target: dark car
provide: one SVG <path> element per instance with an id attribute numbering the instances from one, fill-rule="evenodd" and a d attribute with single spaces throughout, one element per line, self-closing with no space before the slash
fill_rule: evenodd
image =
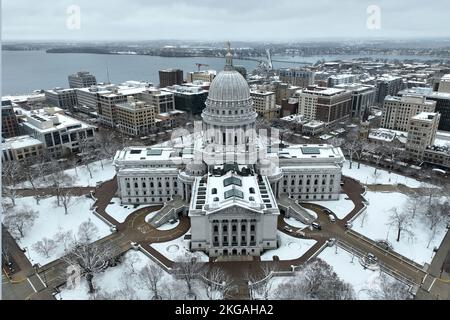
<path id="1" fill-rule="evenodd" d="M 311 224 L 313 228 L 320 230 L 322 229 L 321 225 L 320 224 L 316 222 L 312 222 L 312 224 Z"/>

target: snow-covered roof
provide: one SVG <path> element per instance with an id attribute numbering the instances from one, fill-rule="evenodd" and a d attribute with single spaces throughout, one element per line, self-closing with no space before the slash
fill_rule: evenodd
<path id="1" fill-rule="evenodd" d="M 299 158 L 303 159 L 320 158 L 324 159 L 337 158 L 343 157 L 342 151 L 340 149 L 327 144 L 308 144 L 306 145 L 293 145 L 286 148 L 281 149 L 278 153 L 280 158 Z"/>
<path id="2" fill-rule="evenodd" d="M 33 146 L 42 145 L 42 142 L 34 138 L 27 135 L 22 135 L 24 136 L 18 136 L 10 138 L 5 139 L 5 140 L 2 144 L 2 149 L 19 149 Z"/>
<path id="3" fill-rule="evenodd" d="M 204 211 L 208 214 L 223 209 L 227 207 L 236 205 L 260 212 L 268 209 L 270 210 L 277 209 L 277 205 L 269 183 L 266 177 L 259 176 L 255 174 L 245 175 L 240 175 L 231 170 L 223 175 L 217 176 L 210 174 L 205 182 L 200 178 L 196 178 L 196 182 L 194 186 L 194 195 L 191 204 L 191 210 L 200 210 Z"/>
<path id="4" fill-rule="evenodd" d="M 86 123 L 76 119 L 68 116 L 62 113 L 62 109 L 55 107 L 49 107 L 30 111 L 22 108 L 14 108 L 15 112 L 22 115 L 26 116 L 24 123 L 24 125 L 35 131 L 43 133 L 47 132 L 51 132 L 55 130 L 59 130 L 64 129 L 70 130 L 76 128 L 78 129 L 81 128 L 85 129 L 90 128 L 95 128 L 95 127 Z"/>
<path id="5" fill-rule="evenodd" d="M 417 120 L 422 120 L 432 122 L 437 115 L 437 113 L 429 112 L 422 112 L 412 117 L 412 119 Z"/>

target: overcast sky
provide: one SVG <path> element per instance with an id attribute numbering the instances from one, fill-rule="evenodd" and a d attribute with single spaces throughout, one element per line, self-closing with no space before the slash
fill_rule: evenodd
<path id="1" fill-rule="evenodd" d="M 285 41 L 318 38 L 405 38 L 450 37 L 450 30 L 448 24 L 450 13 L 450 0 L 381 0 L 377 1 L 357 0 L 174 0 L 41 0 L 2 0 L 2 39 L 7 40 L 144 40 L 167 39 L 194 40 L 224 40 Z M 380 29 L 368 29 L 367 24 L 368 17 L 367 8 L 371 5 L 377 5 L 380 9 Z M 71 29 L 67 28 L 67 21 L 74 21 L 67 12 L 69 5 L 77 5 L 80 9 L 80 29 Z"/>

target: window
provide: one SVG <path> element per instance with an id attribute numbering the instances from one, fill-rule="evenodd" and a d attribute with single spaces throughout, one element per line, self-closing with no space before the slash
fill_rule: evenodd
<path id="1" fill-rule="evenodd" d="M 245 232 L 246 230 L 246 225 L 241 225 L 241 231 Z"/>
<path id="2" fill-rule="evenodd" d="M 217 194 L 217 189 L 216 188 L 212 188 L 212 194 Z"/>
<path id="3" fill-rule="evenodd" d="M 223 232 L 227 232 L 228 230 L 227 225 L 223 225 L 223 229 L 222 227 Z"/>

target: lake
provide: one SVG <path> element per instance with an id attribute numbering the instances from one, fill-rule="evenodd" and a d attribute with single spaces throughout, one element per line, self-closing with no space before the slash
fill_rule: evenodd
<path id="1" fill-rule="evenodd" d="M 167 57 L 132 55 L 115 55 L 72 53 L 59 54 L 42 51 L 2 51 L 2 95 L 8 95 L 29 93 L 38 89 L 48 89 L 56 87 L 68 87 L 68 75 L 81 70 L 89 71 L 96 76 L 98 82 L 107 82 L 107 65 L 109 69 L 110 82 L 117 84 L 129 80 L 135 80 L 148 81 L 158 86 L 159 80 L 158 70 L 168 68 L 181 68 L 185 73 L 197 70 L 195 63 L 209 64 L 207 69 L 222 70 L 225 62 L 223 58 L 203 57 Z M 295 61 L 315 63 L 318 59 L 332 60 L 357 58 L 357 55 L 343 55 L 341 56 L 314 56 L 304 57 L 274 56 L 273 60 L 287 60 L 293 62 L 273 62 L 274 68 L 289 67 L 300 67 Z M 235 65 L 243 65 L 249 74 L 257 65 L 258 61 L 234 59 Z M 431 57 L 411 56 L 379 55 L 371 57 L 377 58 L 396 59 L 410 59 L 425 60 Z M 365 54 L 361 57 L 370 57 Z"/>

